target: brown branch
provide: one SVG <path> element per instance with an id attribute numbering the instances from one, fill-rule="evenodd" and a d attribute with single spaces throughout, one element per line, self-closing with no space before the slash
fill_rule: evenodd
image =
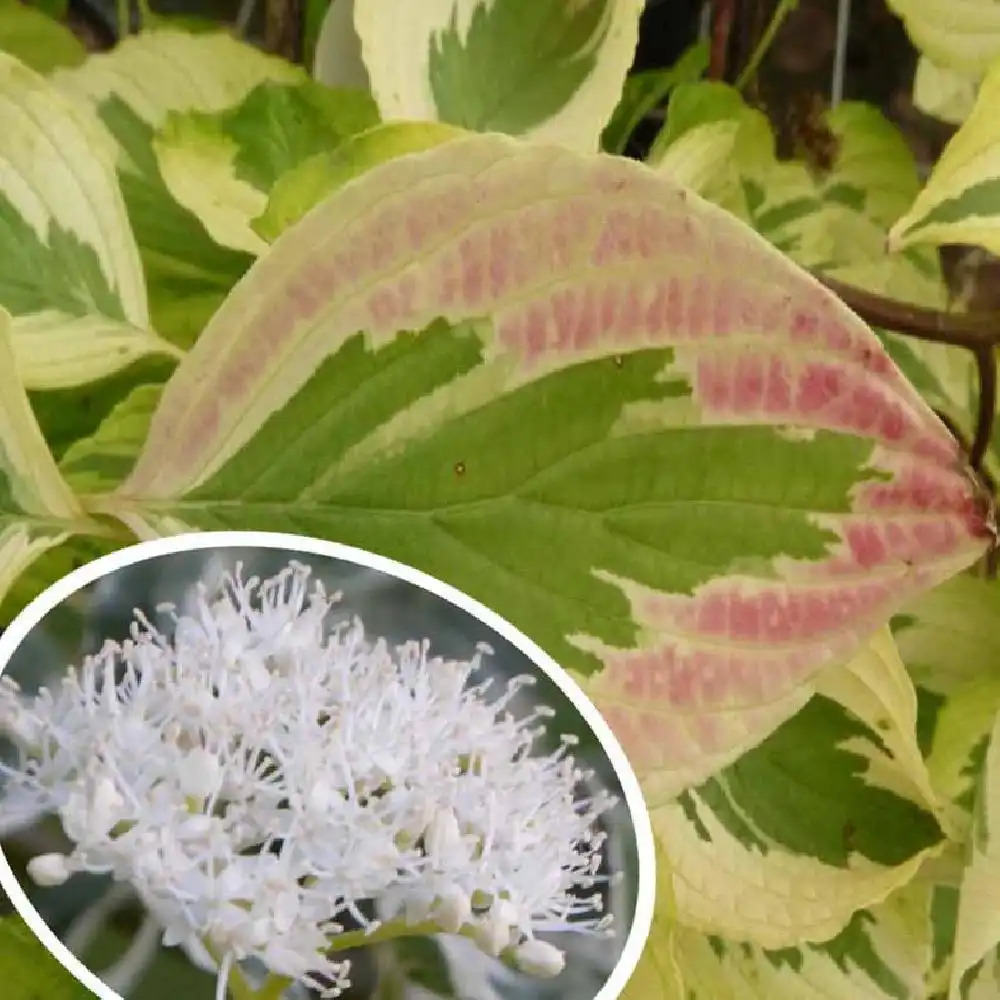
<path id="1" fill-rule="evenodd" d="M 969 450 L 969 460 L 973 469 L 982 476 L 983 470 L 983 463 L 992 435 L 997 405 L 997 366 L 994 351 L 988 347 L 983 347 L 975 352 L 979 382 L 979 406 L 977 416 L 977 423 L 974 440 Z"/>
<path id="2" fill-rule="evenodd" d="M 710 57 L 707 75 L 710 80 L 725 80 L 729 66 L 729 51 L 736 14 L 736 0 L 713 0 L 710 33 Z"/>
<path id="3" fill-rule="evenodd" d="M 967 451 L 970 465 L 982 477 L 984 459 L 991 440 L 997 407 L 997 382 L 996 349 L 1000 344 L 1000 314 L 948 312 L 921 307 L 883 297 L 820 275 L 815 276 L 869 325 L 927 341 L 965 348 L 973 352 L 976 362 L 979 390 L 979 402 L 974 438 Z"/>
<path id="4" fill-rule="evenodd" d="M 301 63 L 303 52 L 303 28 L 304 0 L 266 0 L 265 8 L 264 47 L 268 52 L 280 56 L 293 63 Z"/>
<path id="5" fill-rule="evenodd" d="M 962 347 L 975 351 L 982 348 L 995 348 L 1000 346 L 1000 313 L 967 313 L 938 310 L 913 305 L 877 295 L 818 274 L 817 279 L 833 292 L 853 311 L 870 325 L 928 341 Z"/>

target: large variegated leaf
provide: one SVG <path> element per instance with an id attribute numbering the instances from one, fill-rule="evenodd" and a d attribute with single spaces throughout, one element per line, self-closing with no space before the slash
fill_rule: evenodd
<path id="1" fill-rule="evenodd" d="M 0 305 L 14 317 L 13 337 L 23 379 L 30 388 L 53 388 L 82 384 L 120 370 L 138 358 L 151 353 L 177 352 L 149 330 L 149 315 L 141 265 L 106 140 L 97 127 L 44 78 L 8 54 L 0 53 L 0 266 Z"/>
<path id="2" fill-rule="evenodd" d="M 880 903 L 891 891 L 906 883 L 924 860 L 938 851 L 943 835 L 936 796 L 916 741 L 917 704 L 914 691 L 888 632 L 883 630 L 852 663 L 823 672 L 815 684 L 818 694 L 758 746 L 700 786 L 684 793 L 678 800 L 660 805 L 656 777 L 643 782 L 656 833 L 671 861 L 678 922 L 700 931 L 775 949 L 805 941 L 824 941 L 840 933 L 859 909 Z"/>
<path id="3" fill-rule="evenodd" d="M 963 574 L 912 601 L 894 623 L 895 636 L 902 656 L 911 675 L 925 692 L 929 692 L 937 706 L 931 721 L 927 762 L 935 792 L 949 804 L 952 825 L 963 838 L 970 827 L 973 801 L 993 721 L 1000 708 L 1000 642 L 995 625 L 1000 618 L 1000 584 Z"/>
<path id="4" fill-rule="evenodd" d="M 921 244 L 939 245 L 953 243 L 979 245 L 995 253 L 1000 253 L 1000 122 L 996 110 L 1000 97 L 1000 60 L 984 79 L 971 115 L 948 144 L 934 168 L 926 185 L 916 198 L 909 210 L 892 228 L 890 238 L 892 246 L 900 248 Z M 1000 20 L 1000 5 L 992 4 L 995 9 Z"/>
<path id="5" fill-rule="evenodd" d="M 162 176 L 175 199 L 191 211 L 220 245 L 257 254 L 266 249 L 268 244 L 251 229 L 250 222 L 264 211 L 271 190 L 278 178 L 313 156 L 334 152 L 345 137 L 360 133 L 378 123 L 378 113 L 367 92 L 331 89 L 308 80 L 295 84 L 264 83 L 254 88 L 238 106 L 217 113 L 191 112 L 171 114 L 154 144 Z"/>
<path id="6" fill-rule="evenodd" d="M 22 571 L 46 550 L 62 542 L 76 530 L 83 528 L 86 520 L 75 497 L 60 474 L 38 426 L 19 378 L 11 337 L 12 317 L 0 307 L 0 601 L 9 590 Z"/>
<path id="7" fill-rule="evenodd" d="M 987 750 L 975 798 L 974 818 L 968 865 L 961 887 L 949 1000 L 968 1000 L 976 994 L 970 988 L 978 981 L 981 987 L 990 981 L 996 986 L 1000 948 L 1000 909 L 996 906 L 1000 893 L 1000 715 L 991 723 Z M 997 995 L 986 991 L 985 995 Z"/>
<path id="8" fill-rule="evenodd" d="M 188 346 L 253 259 L 250 254 L 218 245 L 195 215 L 176 201 L 164 182 L 153 148 L 155 134 L 171 112 L 216 113 L 239 104 L 255 87 L 266 82 L 298 84 L 308 80 L 303 70 L 218 32 L 197 35 L 166 29 L 145 32 L 127 39 L 110 52 L 91 56 L 81 68 L 54 73 L 52 80 L 66 95 L 96 114 L 115 143 L 121 185 L 147 277 L 154 326 L 159 333 L 183 347 Z"/>
<path id="9" fill-rule="evenodd" d="M 927 1000 L 931 995 L 926 986 L 932 957 L 930 893 L 926 886 L 917 885 L 901 890 L 880 906 L 858 912 L 843 931 L 823 943 L 797 945 L 779 950 L 766 950 L 755 944 L 706 935 L 684 928 L 677 928 L 673 944 L 685 991 L 673 995 L 682 1000 Z"/>
<path id="10" fill-rule="evenodd" d="M 355 0 L 354 21 L 373 93 L 384 119 L 438 120 L 474 130 L 533 136 L 586 151 L 598 150 L 601 133 L 615 109 L 636 48 L 642 0 L 426 0 L 408 6 L 403 18 L 398 5 L 380 0 Z"/>
<path id="11" fill-rule="evenodd" d="M 990 536 L 955 442 L 884 353 L 876 337 L 824 288 L 736 220 L 638 163 L 491 136 L 474 136 L 382 164 L 345 185 L 279 239 L 231 295 L 166 387 L 135 469 L 120 491 L 99 504 L 146 535 L 190 527 L 279 527 L 355 544 L 419 567 L 490 604 L 581 675 L 626 744 L 637 769 L 675 790 L 702 778 L 755 743 L 803 703 L 804 686 L 821 666 L 848 657 L 903 601 L 976 559 Z"/>
<path id="12" fill-rule="evenodd" d="M 639 960 L 621 995 L 621 1000 L 684 1000 L 684 984 L 679 957 L 676 950 L 678 931 L 670 862 L 664 850 L 656 845 L 656 877 L 655 908 L 649 935 Z"/>

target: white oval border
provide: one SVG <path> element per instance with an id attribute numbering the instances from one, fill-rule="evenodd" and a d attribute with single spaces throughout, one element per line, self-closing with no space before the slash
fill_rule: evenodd
<path id="1" fill-rule="evenodd" d="M 352 546 L 294 534 L 251 531 L 196 532 L 138 543 L 92 561 L 57 581 L 22 610 L 0 638 L 0 676 L 25 638 L 48 613 L 83 587 L 117 570 L 159 556 L 211 548 L 265 548 L 297 551 L 353 563 L 414 585 L 458 607 L 507 640 L 550 678 L 586 721 L 610 761 L 623 790 L 635 834 L 639 866 L 637 894 L 632 924 L 618 963 L 593 1000 L 617 1000 L 633 974 L 649 937 L 655 905 L 656 877 L 655 845 L 649 814 L 636 775 L 611 728 L 575 682 L 545 651 L 504 619 L 466 594 L 412 567 Z M 123 1000 L 70 951 L 49 928 L 32 905 L 0 849 L 0 885 L 27 926 L 64 968 L 101 1000 Z"/>

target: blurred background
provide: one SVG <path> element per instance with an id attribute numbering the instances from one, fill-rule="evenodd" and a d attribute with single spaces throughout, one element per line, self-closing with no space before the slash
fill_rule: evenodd
<path id="1" fill-rule="evenodd" d="M 199 580 L 213 586 L 242 562 L 245 576 L 272 576 L 294 558 L 309 565 L 330 593 L 343 593 L 329 616 L 330 625 L 358 615 L 369 638 L 383 637 L 393 644 L 430 638 L 432 654 L 464 660 L 471 658 L 478 643 L 485 642 L 494 650 L 478 680 L 490 674 L 500 680 L 530 672 L 539 682 L 523 692 L 513 709 L 519 713 L 540 702 L 558 712 L 548 729 L 553 750 L 561 733 L 572 733 L 581 740 L 577 756 L 595 771 L 594 782 L 622 798 L 618 777 L 587 724 L 558 688 L 517 648 L 464 611 L 418 587 L 382 573 L 339 560 L 276 549 L 227 548 L 192 551 L 153 558 L 112 573 L 85 588 L 48 614 L 20 647 L 4 672 L 31 693 L 110 639 L 126 639 L 136 607 L 169 636 L 172 622 L 154 609 L 162 603 L 174 603 L 183 614 Z M 31 856 L 68 846 L 58 821 L 50 817 L 18 831 L 0 827 L 0 845 L 36 908 L 55 933 L 96 973 L 129 1000 L 209 999 L 214 996 L 215 974 L 195 967 L 181 951 L 159 947 L 160 932 L 126 888 L 101 877 L 80 874 L 61 887 L 38 889 L 23 873 Z M 447 978 L 460 1000 L 519 998 L 526 1000 L 591 1000 L 614 969 L 633 917 L 638 870 L 634 830 L 623 800 L 607 816 L 608 843 L 604 869 L 626 873 L 620 883 L 606 891 L 606 904 L 619 930 L 612 940 L 568 933 L 552 939 L 567 952 L 567 968 L 551 981 L 532 980 L 488 958 L 462 939 L 442 937 L 352 953 L 352 987 L 345 1000 L 374 998 L 377 973 L 387 963 L 407 969 L 414 988 L 398 1000 L 429 1000 L 438 994 L 419 991 Z"/>

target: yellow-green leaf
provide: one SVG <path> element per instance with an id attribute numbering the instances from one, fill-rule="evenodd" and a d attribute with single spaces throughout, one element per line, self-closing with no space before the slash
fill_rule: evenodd
<path id="1" fill-rule="evenodd" d="M 11 333 L 22 382 L 27 390 L 63 389 L 95 381 L 126 368 L 140 358 L 157 354 L 176 359 L 183 357 L 183 352 L 150 330 L 98 315 L 72 316 L 57 312 L 46 311 L 14 319 Z"/>
<path id="2" fill-rule="evenodd" d="M 700 931 L 775 949 L 807 941 L 824 941 L 842 932 L 857 910 L 881 903 L 892 891 L 907 883 L 919 866 L 941 848 L 943 834 L 937 798 L 916 741 L 916 695 L 888 632 L 882 629 L 852 662 L 822 672 L 810 687 L 817 692 L 808 705 L 740 759 L 676 801 L 657 807 L 659 797 L 647 781 L 643 790 L 672 869 L 678 922 Z"/>
<path id="3" fill-rule="evenodd" d="M 982 74 L 1000 53 L 1000 6 L 993 0 L 888 0 L 888 6 L 903 19 L 907 31 L 915 46 L 940 66 L 973 74 Z"/>
<path id="4" fill-rule="evenodd" d="M 81 41 L 65 26 L 43 12 L 19 0 L 0 0 L 0 50 L 16 57 L 38 72 L 47 72 L 61 66 L 77 65 L 85 59 L 86 51 Z"/>
<path id="5" fill-rule="evenodd" d="M 0 53 L 0 116 L 5 124 L 0 133 L 0 242 L 0 304 L 16 317 L 54 310 L 77 316 L 96 314 L 144 328 L 148 326 L 148 311 L 140 261 L 105 137 L 96 126 L 43 77 L 10 56 Z"/>
<path id="6" fill-rule="evenodd" d="M 1000 60 L 985 77 L 971 115 L 947 145 L 926 184 L 906 214 L 896 222 L 890 233 L 890 245 L 897 249 L 919 244 L 966 244 L 979 245 L 994 253 L 1000 253 L 1000 116 L 996 113 L 1000 102 Z M 1000 5 L 993 6 L 1000 17 Z"/>
<path id="7" fill-rule="evenodd" d="M 995 964 L 1000 943 L 1000 908 L 996 907 L 1000 893 L 1000 715 L 993 722 L 975 802 L 974 818 L 968 863 L 961 886 L 949 1000 L 967 1000 L 970 972 L 978 979 L 984 965 L 988 968 Z"/>
<path id="8" fill-rule="evenodd" d="M 466 130 L 445 124 L 432 122 L 393 122 L 377 126 L 347 140 L 330 153 L 316 154 L 282 175 L 272 188 L 265 211 L 250 224 L 257 237 L 270 243 L 323 199 L 346 182 L 379 164 L 402 155 L 421 151 L 466 134 Z"/>
<path id="9" fill-rule="evenodd" d="M 25 568 L 47 549 L 60 543 L 85 525 L 86 519 L 76 498 L 62 477 L 42 435 L 18 376 L 17 364 L 11 341 L 11 316 L 0 308 L 0 601 Z"/>
<path id="10" fill-rule="evenodd" d="M 982 76 L 940 66 L 926 56 L 922 56 L 918 62 L 913 84 L 913 103 L 921 112 L 955 125 L 961 125 L 972 112 Z"/>

